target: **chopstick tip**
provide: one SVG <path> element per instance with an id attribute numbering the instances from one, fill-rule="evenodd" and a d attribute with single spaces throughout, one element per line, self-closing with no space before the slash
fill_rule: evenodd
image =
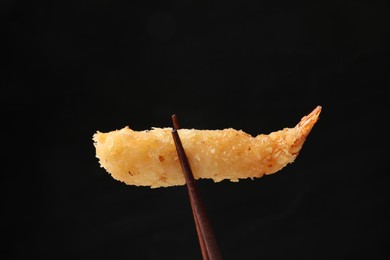
<path id="1" fill-rule="evenodd" d="M 177 116 L 175 115 L 177 114 L 174 114 L 171 116 L 173 124 L 173 129 L 176 130 L 180 128 L 180 127 Z"/>

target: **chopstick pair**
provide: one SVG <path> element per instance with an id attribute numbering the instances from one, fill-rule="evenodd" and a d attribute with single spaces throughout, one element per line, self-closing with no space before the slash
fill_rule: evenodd
<path id="1" fill-rule="evenodd" d="M 185 152 L 180 138 L 178 133 L 178 129 L 180 129 L 179 123 L 176 115 L 172 115 L 173 127 L 172 134 L 177 152 L 185 179 L 190 201 L 199 242 L 200 244 L 203 260 L 222 260 L 221 254 L 217 243 L 215 235 L 208 217 L 206 211 L 204 204 L 197 186 L 187 157 Z"/>

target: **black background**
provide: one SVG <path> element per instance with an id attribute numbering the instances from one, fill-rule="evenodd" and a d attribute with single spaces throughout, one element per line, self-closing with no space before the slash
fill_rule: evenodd
<path id="1" fill-rule="evenodd" d="M 232 127 L 254 135 L 293 126 L 306 114 L 319 105 L 324 106 L 321 115 L 296 161 L 276 174 L 255 180 L 214 183 L 204 180 L 198 182 L 208 210 L 224 259 L 369 259 L 389 259 L 390 236 L 387 210 L 389 206 L 389 177 L 386 169 L 388 134 L 386 128 L 388 101 L 385 91 L 389 84 L 389 10 L 387 1 L 209 1 L 194 0 L 149 2 L 95 0 L 91 1 L 1 1 L 0 10 L 2 52 L 1 65 L 2 164 L 1 183 L 1 259 L 24 259 L 35 256 L 51 259 L 201 259 L 200 251 L 185 186 L 162 189 L 127 186 L 113 179 L 100 167 L 95 156 L 92 138 L 94 132 L 115 130 L 127 125 L 136 130 L 171 126 L 170 116 L 175 113 L 184 128 L 217 129 Z"/>

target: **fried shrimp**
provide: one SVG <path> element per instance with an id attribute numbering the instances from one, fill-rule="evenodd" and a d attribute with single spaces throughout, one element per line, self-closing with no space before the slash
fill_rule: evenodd
<path id="1" fill-rule="evenodd" d="M 317 106 L 311 113 L 303 117 L 299 123 L 293 128 L 287 128 L 267 134 L 260 134 L 254 137 L 242 131 L 230 128 L 221 130 L 210 130 L 180 129 L 178 132 L 192 169 L 195 179 L 207 178 L 218 182 L 226 179 L 232 181 L 248 178 L 256 178 L 277 172 L 296 159 L 308 135 L 318 119 L 321 111 L 321 106 Z M 149 186 L 153 188 L 184 185 L 185 181 L 175 147 L 170 128 L 154 128 L 150 130 L 138 131 L 126 128 L 105 133 L 97 131 L 93 136 L 94 145 L 96 149 L 96 156 L 99 160 L 101 166 L 115 179 L 129 185 L 144 186 Z"/>

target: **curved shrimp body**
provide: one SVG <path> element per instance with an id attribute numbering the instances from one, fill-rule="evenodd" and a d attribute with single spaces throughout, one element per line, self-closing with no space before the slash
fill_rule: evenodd
<path id="1" fill-rule="evenodd" d="M 192 169 L 195 179 L 205 178 L 212 179 L 217 182 L 227 179 L 233 181 L 245 178 L 256 178 L 277 172 L 295 160 L 313 126 L 318 120 L 321 109 L 319 105 L 308 115 L 302 118 L 300 122 L 293 128 L 288 128 L 268 134 L 261 134 L 254 137 L 242 131 L 230 128 L 221 130 L 210 130 L 180 129 L 178 132 Z M 139 132 L 126 127 L 124 128 L 106 133 L 96 132 L 93 137 L 97 157 L 102 167 L 115 179 L 130 185 L 157 187 L 166 187 L 186 184 L 184 178 L 171 133 L 171 128 L 156 128 Z"/>

